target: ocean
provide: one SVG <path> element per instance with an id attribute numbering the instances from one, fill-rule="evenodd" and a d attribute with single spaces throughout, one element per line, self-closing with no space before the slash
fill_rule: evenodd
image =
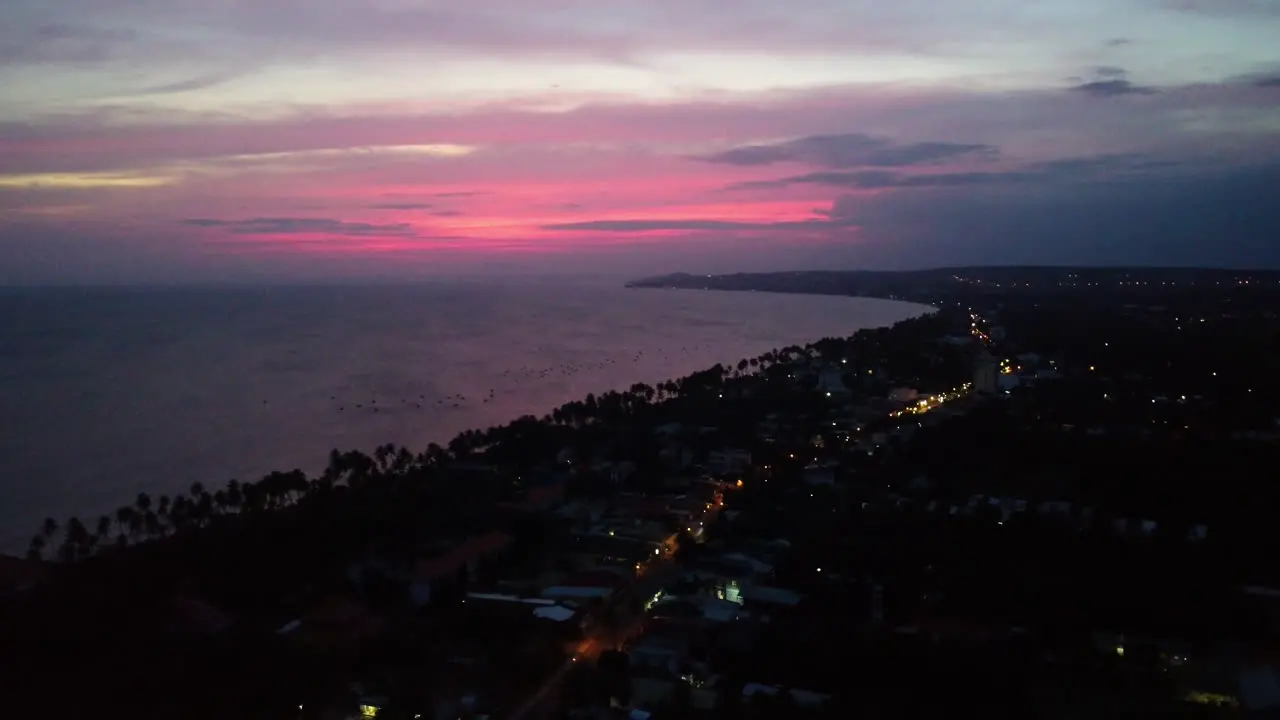
<path id="1" fill-rule="evenodd" d="M 273 469 L 320 470 L 331 448 L 366 450 L 388 441 L 420 452 L 430 441 L 443 444 L 460 430 L 498 425 L 523 414 L 541 415 L 566 401 L 639 382 L 653 383 L 779 347 L 893 323 L 922 313 L 923 305 L 844 297 L 631 289 L 589 281 L 525 282 L 448 281 L 410 286 L 147 289 L 42 289 L 0 291 L 0 550 L 21 551 L 44 517 L 94 519 L 148 491 L 154 496 L 184 491 L 197 481 L 219 488 L 232 478 L 254 479 Z"/>

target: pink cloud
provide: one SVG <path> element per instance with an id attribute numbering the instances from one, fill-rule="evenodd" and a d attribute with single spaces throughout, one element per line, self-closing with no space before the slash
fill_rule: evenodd
<path id="1" fill-rule="evenodd" d="M 169 263 L 278 263 L 288 257 L 397 259 L 387 263 L 462 262 L 464 258 L 620 251 L 626 248 L 719 248 L 732 258 L 736 248 L 770 242 L 781 248 L 848 246 L 863 242 L 860 214 L 843 211 L 860 203 L 868 209 L 895 195 L 1000 185 L 980 173 L 1005 172 L 1008 179 L 1038 180 L 1048 173 L 1017 173 L 1037 160 L 1175 151 L 1171 157 L 1236 157 L 1275 145 L 1264 139 L 1184 127 L 1188 108 L 1250 112 L 1263 107 L 1266 89 L 1248 85 L 1173 87 L 1136 103 L 1114 103 L 1069 93 L 1065 87 L 1033 93 L 991 94 L 848 87 L 697 102 L 592 104 L 564 112 L 534 112 L 512 102 L 453 114 L 424 112 L 407 105 L 398 112 L 314 111 L 274 120 L 154 117 L 148 124 L 126 125 L 92 115 L 0 127 L 0 178 L 17 174 L 128 172 L 167 176 L 169 184 L 143 188 L 0 189 L 0 227 L 10 215 L 83 239 L 61 245 L 97 258 L 96 225 L 137 235 L 130 248 L 152 248 Z M 471 154 L 408 153 L 396 146 L 474 145 Z M 818 213 L 843 196 L 841 213 Z M 26 258 L 53 257 L 32 245 Z M 860 164 L 882 167 L 872 174 Z"/>

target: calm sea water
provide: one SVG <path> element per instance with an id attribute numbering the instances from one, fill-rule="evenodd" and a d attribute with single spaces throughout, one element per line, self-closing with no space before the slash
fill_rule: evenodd
<path id="1" fill-rule="evenodd" d="M 585 394 L 663 380 L 777 347 L 889 324 L 921 313 L 922 306 L 879 300 L 813 296 L 630 289 L 577 283 L 453 283 L 404 287 L 144 290 L 37 290 L 0 292 L 0 549 L 19 549 L 45 516 L 94 518 L 146 491 L 157 495 L 184 490 L 196 481 L 219 487 L 232 477 L 251 479 L 273 469 L 319 470 L 332 447 L 365 449 L 390 441 L 419 451 L 432 441 L 443 443 L 460 430 L 498 424 L 525 413 L 540 414 Z"/>

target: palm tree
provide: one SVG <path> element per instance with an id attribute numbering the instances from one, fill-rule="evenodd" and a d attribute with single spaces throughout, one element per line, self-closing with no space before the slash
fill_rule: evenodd
<path id="1" fill-rule="evenodd" d="M 83 523 L 76 517 L 72 517 L 67 521 L 64 548 L 69 548 L 65 554 L 72 561 L 85 557 L 90 551 L 92 537 Z"/>
<path id="2" fill-rule="evenodd" d="M 107 515 L 102 515 L 98 521 L 96 531 L 96 541 L 98 545 L 104 545 L 111 535 L 112 523 L 112 518 Z"/>
<path id="3" fill-rule="evenodd" d="M 244 483 L 237 487 L 242 496 L 242 501 L 241 505 L 242 511 L 248 513 L 262 511 L 266 506 L 266 495 L 259 483 Z"/>
<path id="4" fill-rule="evenodd" d="M 164 532 L 164 526 L 162 525 L 158 516 L 154 511 L 148 510 L 143 514 L 143 528 L 148 537 L 155 538 L 162 536 Z"/>
<path id="5" fill-rule="evenodd" d="M 303 498 L 310 486 L 306 473 L 299 469 L 295 469 L 283 475 L 283 490 L 288 496 L 290 502 L 295 504 Z M 403 456 L 408 456 L 408 461 L 413 461 L 407 450 L 402 449 L 395 454 L 397 465 Z"/>
<path id="6" fill-rule="evenodd" d="M 330 475 L 335 482 L 341 479 L 346 470 L 346 458 L 338 449 L 334 448 L 329 451 L 328 463 L 324 472 L 325 475 Z"/>
<path id="7" fill-rule="evenodd" d="M 50 517 L 44 520 L 42 524 L 42 528 L 41 532 L 46 541 L 46 544 L 51 543 L 59 528 L 57 521 Z"/>
<path id="8" fill-rule="evenodd" d="M 438 465 L 446 461 L 448 457 L 446 450 L 436 443 L 430 443 L 426 451 L 430 464 L 434 465 Z"/>
<path id="9" fill-rule="evenodd" d="M 118 530 L 123 531 L 131 525 L 131 518 L 134 514 L 133 508 L 129 506 L 120 506 L 115 513 L 115 519 Z"/>
<path id="10" fill-rule="evenodd" d="M 136 538 L 140 533 L 142 528 L 141 516 L 133 506 L 123 506 L 117 509 L 116 514 L 117 523 L 122 529 L 127 528 L 130 539 Z"/>
<path id="11" fill-rule="evenodd" d="M 395 449 L 395 445 L 390 444 L 378 446 L 375 450 L 374 456 L 378 466 L 379 470 L 385 473 L 389 468 L 389 461 Z"/>
<path id="12" fill-rule="evenodd" d="M 459 459 L 466 457 L 470 451 L 468 439 L 465 434 L 459 434 L 449 441 L 448 448 L 453 457 Z"/>
<path id="13" fill-rule="evenodd" d="M 138 510 L 140 514 L 144 515 L 151 509 L 152 503 L 150 496 L 144 492 L 138 494 L 135 502 L 135 506 Z"/>
<path id="14" fill-rule="evenodd" d="M 213 496 L 206 492 L 201 494 L 194 504 L 195 517 L 197 522 L 197 526 L 200 527 L 206 526 L 214 514 L 214 503 Z"/>
<path id="15" fill-rule="evenodd" d="M 240 481 L 233 479 L 227 483 L 227 498 L 229 507 L 239 510 L 243 507 L 244 497 L 242 490 Z"/>
<path id="16" fill-rule="evenodd" d="M 27 554 L 27 558 L 31 560 L 42 560 L 44 551 L 46 547 L 46 541 L 43 535 L 37 534 L 31 538 Z"/>
<path id="17" fill-rule="evenodd" d="M 393 470 L 399 474 L 403 474 L 408 471 L 415 461 L 413 454 L 406 448 L 402 447 L 397 450 L 393 463 Z"/>

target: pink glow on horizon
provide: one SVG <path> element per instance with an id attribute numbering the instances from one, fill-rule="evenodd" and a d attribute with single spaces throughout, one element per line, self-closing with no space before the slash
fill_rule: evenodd
<path id="1" fill-rule="evenodd" d="M 1197 173 L 1209 188 L 1228 174 L 1280 163 L 1275 41 L 1280 19 L 1266 0 L 991 0 L 980 5 L 919 0 L 801 0 L 785 5 L 772 0 L 473 0 L 464 4 L 421 0 L 19 0 L 0 14 L 0 282 L 309 276 L 394 275 L 502 265 L 502 255 L 547 257 L 542 267 L 587 271 L 602 256 L 629 274 L 642 259 L 658 271 L 762 269 L 784 265 L 907 266 L 999 256 L 1037 262 L 1070 254 L 1055 246 L 1096 243 L 1092 253 L 1122 256 L 1132 234 L 1125 225 L 1112 241 L 1092 224 L 1131 215 L 1110 202 L 1140 207 Z M 1025 243 L 1040 221 L 1065 240 Z"/>

